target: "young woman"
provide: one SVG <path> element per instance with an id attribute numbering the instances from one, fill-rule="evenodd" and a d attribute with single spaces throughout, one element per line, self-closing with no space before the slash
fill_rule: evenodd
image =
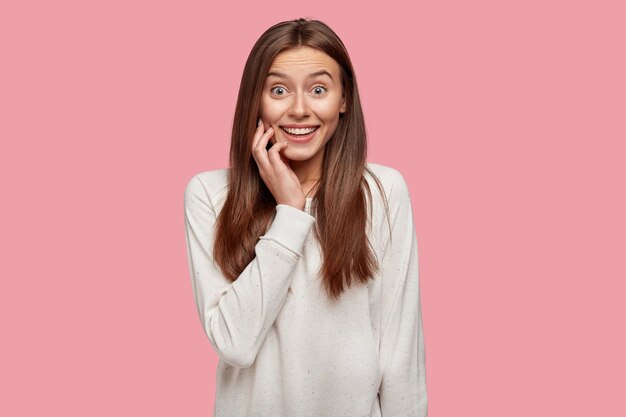
<path id="1" fill-rule="evenodd" d="M 215 417 L 271 416 L 362 417 L 428 416 L 424 344 L 419 287 L 417 243 L 409 191 L 400 172 L 392 168 L 366 161 L 366 133 L 354 71 L 344 44 L 328 26 L 317 20 L 298 19 L 277 24 L 267 30 L 254 45 L 244 69 L 233 124 L 229 168 L 200 172 L 191 178 L 185 192 L 185 219 L 189 265 L 196 305 L 206 335 L 220 359 L 217 370 Z"/>

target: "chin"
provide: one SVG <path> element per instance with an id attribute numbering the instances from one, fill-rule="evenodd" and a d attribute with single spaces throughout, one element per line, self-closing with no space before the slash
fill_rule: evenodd
<path id="1" fill-rule="evenodd" d="M 306 152 L 294 152 L 284 151 L 284 156 L 288 159 L 292 161 L 304 161 L 309 159 L 313 156 Z"/>

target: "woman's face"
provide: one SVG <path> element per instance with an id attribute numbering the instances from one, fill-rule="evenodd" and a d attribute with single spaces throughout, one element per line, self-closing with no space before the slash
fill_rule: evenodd
<path id="1" fill-rule="evenodd" d="M 327 142 L 333 134 L 338 124 L 339 114 L 345 112 L 345 100 L 342 96 L 342 90 L 339 67 L 335 60 L 323 52 L 314 48 L 304 46 L 284 51 L 277 55 L 270 67 L 261 98 L 261 116 L 266 131 L 271 125 L 275 132 L 270 142 L 289 142 L 289 146 L 281 152 L 284 156 L 293 161 L 320 160 Z M 303 128 L 292 132 L 295 136 L 290 135 L 284 128 Z M 317 128 L 312 134 L 307 134 L 312 126 Z M 297 133 L 306 133 L 298 137 Z"/>

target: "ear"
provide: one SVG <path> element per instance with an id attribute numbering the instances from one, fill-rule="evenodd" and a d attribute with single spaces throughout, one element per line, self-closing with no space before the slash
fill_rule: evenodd
<path id="1" fill-rule="evenodd" d="M 342 101 L 340 109 L 340 113 L 345 113 L 346 110 L 345 95 L 342 99 Z"/>

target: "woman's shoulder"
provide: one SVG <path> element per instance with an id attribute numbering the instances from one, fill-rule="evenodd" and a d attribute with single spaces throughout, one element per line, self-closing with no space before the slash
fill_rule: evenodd
<path id="1" fill-rule="evenodd" d="M 411 206 L 410 194 L 405 180 L 403 175 L 398 169 L 381 164 L 368 162 L 367 165 L 368 170 L 366 175 L 372 196 L 373 202 L 372 206 L 373 210 L 371 215 L 372 231 L 368 233 L 378 249 L 383 250 L 389 242 L 390 232 L 392 225 L 391 219 L 396 217 L 399 214 L 404 215 L 408 212 L 405 208 Z M 376 177 L 377 181 L 372 177 Z M 378 182 L 381 187 L 378 187 Z"/>
<path id="2" fill-rule="evenodd" d="M 226 186 L 228 179 L 228 174 L 229 168 L 223 168 L 217 169 L 209 170 L 198 172 L 192 176 L 189 182 L 198 181 L 211 187 L 216 187 Z"/>
<path id="3" fill-rule="evenodd" d="M 389 195 L 394 188 L 400 188 L 405 189 L 407 186 L 403 175 L 398 169 L 385 165 L 371 162 L 367 162 L 366 167 L 368 168 L 366 176 L 370 184 L 374 185 L 374 181 L 372 174 L 379 180 L 385 191 L 385 195 Z"/>
<path id="4" fill-rule="evenodd" d="M 219 169 L 209 170 L 194 173 L 187 183 L 185 194 L 188 199 L 191 196 L 202 199 L 211 205 L 219 199 L 221 195 L 227 191 L 228 181 L 228 174 L 229 168 L 223 168 Z"/>

